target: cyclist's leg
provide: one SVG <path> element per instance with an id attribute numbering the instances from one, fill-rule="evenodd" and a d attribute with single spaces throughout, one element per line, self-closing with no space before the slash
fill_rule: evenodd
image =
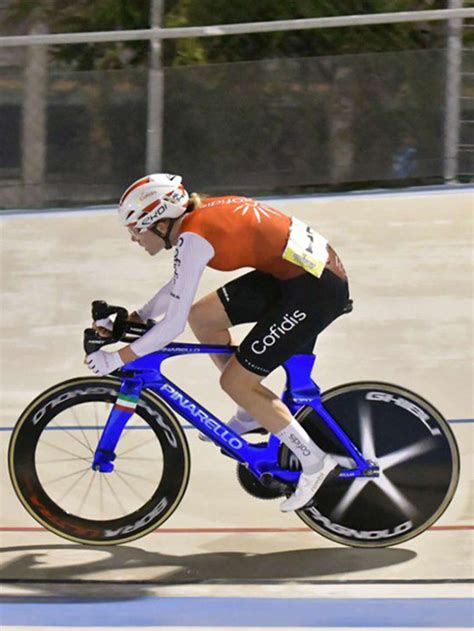
<path id="1" fill-rule="evenodd" d="M 259 320 L 240 344 L 236 354 L 228 363 L 221 377 L 221 385 L 233 400 L 245 409 L 269 431 L 276 434 L 289 424 L 293 419 L 288 409 L 275 394 L 262 385 L 261 381 L 275 369 L 280 366 L 296 352 L 311 352 L 317 335 L 326 323 L 326 317 L 322 317 L 321 310 L 314 307 L 317 302 L 311 294 L 312 279 L 300 294 L 292 297 L 280 295 L 280 299 L 276 301 Z"/>
<path id="2" fill-rule="evenodd" d="M 229 329 L 232 325 L 220 299 L 217 292 L 212 292 L 201 299 L 192 306 L 188 321 L 197 339 L 203 344 L 218 344 L 229 345 L 233 344 L 232 337 Z M 230 358 L 229 355 L 214 354 L 210 357 L 219 370 L 223 371 Z"/>
<path id="3" fill-rule="evenodd" d="M 270 432 L 276 434 L 287 426 L 293 419 L 291 413 L 276 394 L 261 384 L 264 376 L 255 373 L 243 367 L 234 355 L 229 361 L 221 377 L 221 387 L 236 403 L 244 408 Z"/>
<path id="4" fill-rule="evenodd" d="M 221 384 L 223 388 L 231 397 L 235 401 L 242 406 L 267 429 L 276 435 L 301 462 L 302 470 L 297 486 L 293 494 L 280 505 L 280 509 L 284 512 L 294 511 L 303 508 L 315 495 L 328 475 L 338 463 L 331 455 L 327 454 L 316 445 L 306 431 L 291 414 L 289 410 L 275 394 L 261 383 L 263 377 L 248 370 L 241 365 L 234 355 L 227 365 L 221 377 Z"/>
<path id="5" fill-rule="evenodd" d="M 308 274 L 281 283 L 281 297 L 264 315 L 241 343 L 235 356 L 230 360 L 221 376 L 221 385 L 231 398 L 244 408 L 267 429 L 276 435 L 300 460 L 303 472 L 294 495 L 280 506 L 283 511 L 296 510 L 305 505 L 318 490 L 326 476 L 336 464 L 335 460 L 323 452 L 313 441 L 275 394 L 261 384 L 262 379 L 294 354 L 303 350 L 308 344 L 313 345 L 317 335 L 342 313 L 348 297 L 347 285 L 329 272 L 321 281 Z"/>
<path id="6" fill-rule="evenodd" d="M 279 282 L 271 276 L 254 270 L 229 282 L 217 291 L 206 296 L 193 305 L 189 320 L 193 332 L 201 343 L 214 344 L 234 344 L 229 328 L 235 325 L 257 321 L 281 296 Z M 261 429 L 260 424 L 241 406 L 239 406 L 227 425 L 240 435 L 256 429 Z M 219 354 L 210 357 L 222 373 L 232 356 Z"/>
<path id="7" fill-rule="evenodd" d="M 207 295 L 193 305 L 188 321 L 194 333 L 199 341 L 204 344 L 234 344 L 229 328 L 238 324 L 255 322 L 279 299 L 281 294 L 278 281 L 271 276 L 254 270 L 229 282 L 218 290 Z M 211 355 L 212 359 L 222 373 L 230 358 L 225 355 Z"/>
<path id="8" fill-rule="evenodd" d="M 311 353 L 318 335 L 335 319 L 342 314 L 348 298 L 347 284 L 331 273 L 325 272 L 321 280 L 307 273 L 287 281 L 281 281 L 280 299 L 275 300 L 240 344 L 236 356 L 241 365 L 257 375 L 266 376 L 292 356 L 299 353 Z"/>

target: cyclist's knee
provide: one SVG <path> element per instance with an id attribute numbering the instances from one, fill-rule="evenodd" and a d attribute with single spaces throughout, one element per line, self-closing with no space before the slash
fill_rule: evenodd
<path id="1" fill-rule="evenodd" d="M 228 330 L 231 324 L 219 298 L 215 292 L 213 294 L 206 296 L 195 303 L 191 308 L 188 320 L 190 326 L 196 336 L 201 342 L 208 343 L 230 343 L 230 337 Z M 223 335 L 224 333 L 228 333 L 223 337 Z"/>
<path id="2" fill-rule="evenodd" d="M 209 309 L 204 305 L 203 306 L 202 301 L 197 301 L 191 308 L 188 318 L 189 325 L 198 339 L 202 341 L 208 341 L 209 335 L 211 335 L 214 328 L 212 320 L 212 314 L 209 313 Z"/>
<path id="3" fill-rule="evenodd" d="M 261 377 L 252 373 L 241 366 L 234 357 L 229 362 L 220 377 L 220 386 L 227 394 L 233 398 L 239 395 L 240 392 L 247 392 L 254 387 L 258 387 Z"/>
<path id="4" fill-rule="evenodd" d="M 225 369 L 221 374 L 220 379 L 220 385 L 223 391 L 227 393 L 227 394 L 232 397 L 233 385 L 234 380 L 229 370 Z"/>
<path id="5" fill-rule="evenodd" d="M 188 318 L 188 322 L 191 328 L 196 335 L 203 329 L 203 320 L 201 312 L 202 311 L 198 302 L 191 307 Z"/>

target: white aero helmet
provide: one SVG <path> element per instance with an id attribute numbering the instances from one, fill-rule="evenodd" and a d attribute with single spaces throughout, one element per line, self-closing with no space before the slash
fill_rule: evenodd
<path id="1" fill-rule="evenodd" d="M 119 203 L 119 214 L 122 224 L 127 227 L 133 227 L 141 233 L 152 227 L 157 221 L 164 219 L 176 219 L 185 213 L 189 199 L 189 195 L 182 185 L 182 180 L 181 176 L 162 173 L 148 175 L 136 181 L 128 187 L 122 196 Z"/>

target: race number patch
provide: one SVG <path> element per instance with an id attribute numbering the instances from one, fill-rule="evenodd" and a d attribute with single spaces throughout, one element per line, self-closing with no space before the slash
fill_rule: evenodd
<path id="1" fill-rule="evenodd" d="M 296 218 L 292 218 L 289 238 L 285 249 L 282 255 L 284 259 L 305 269 L 305 270 L 320 279 L 328 259 L 327 240 L 311 228 Z"/>

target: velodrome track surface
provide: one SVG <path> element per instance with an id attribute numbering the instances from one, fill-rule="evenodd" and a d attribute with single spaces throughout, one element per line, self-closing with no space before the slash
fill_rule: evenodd
<path id="1" fill-rule="evenodd" d="M 341 257 L 349 273 L 354 312 L 331 325 L 318 342 L 314 377 L 323 390 L 346 382 L 370 379 L 397 383 L 423 395 L 450 420 L 461 450 L 461 478 L 456 498 L 434 528 L 417 538 L 393 549 L 367 550 L 344 548 L 309 531 L 296 516 L 279 513 L 277 501 L 260 501 L 245 494 L 237 482 L 234 465 L 212 446 L 198 441 L 195 430 L 185 425 L 193 459 L 191 481 L 181 506 L 159 531 L 121 547 L 92 549 L 64 541 L 40 528 L 22 508 L 12 492 L 6 468 L 6 447 L 16 418 L 31 399 L 52 384 L 88 373 L 82 362 L 82 329 L 89 325 L 90 301 L 99 298 L 134 309 L 151 296 L 173 273 L 170 252 L 153 259 L 129 240 L 110 209 L 39 213 L 10 213 L 0 217 L 2 261 L 0 458 L 2 470 L 1 523 L 2 560 L 1 623 L 8 628 L 28 629 L 139 628 L 369 628 L 456 628 L 472 626 L 473 544 L 472 466 L 473 452 L 473 273 L 472 264 L 474 188 L 451 189 L 271 199 L 266 202 L 308 222 L 328 238 Z M 165 372 L 224 420 L 232 414 L 233 404 L 219 389 L 217 371 L 206 356 L 171 360 Z M 215 289 L 233 276 L 207 269 L 197 296 Z M 276 371 L 266 382 L 274 388 L 282 387 L 283 371 Z M 236 328 L 237 338 L 244 336 L 247 326 Z M 179 339 L 194 340 L 188 328 Z"/>

